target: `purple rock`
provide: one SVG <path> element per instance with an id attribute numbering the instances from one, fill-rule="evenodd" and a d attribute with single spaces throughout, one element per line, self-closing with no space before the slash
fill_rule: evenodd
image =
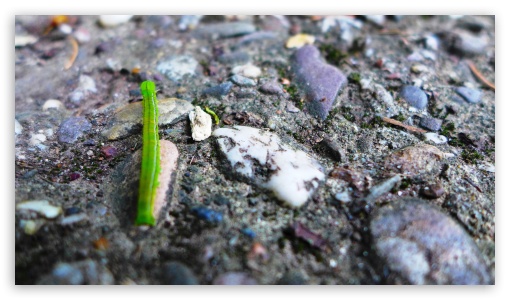
<path id="1" fill-rule="evenodd" d="M 319 117 L 323 120 L 327 117 L 338 94 L 343 88 L 347 82 L 346 76 L 337 68 L 324 62 L 320 55 L 319 50 L 314 46 L 310 45 L 306 45 L 297 50 L 291 57 L 291 61 L 292 71 L 299 88 L 303 89 L 306 95 L 308 111 L 314 116 Z"/>
<path id="2" fill-rule="evenodd" d="M 91 123 L 83 116 L 77 117 L 71 117 L 63 121 L 58 131 L 58 138 L 59 142 L 64 143 L 74 143 L 84 132 L 89 131 L 92 127 Z"/>
<path id="3" fill-rule="evenodd" d="M 429 117 L 423 117 L 420 121 L 420 126 L 426 129 L 433 131 L 437 131 L 441 129 L 442 121 L 443 120 L 435 118 Z"/>
<path id="4" fill-rule="evenodd" d="M 468 285 L 491 284 L 492 280 L 487 267 L 480 251 L 468 233 L 453 219 L 424 201 L 416 199 L 405 199 L 380 208 L 374 212 L 371 219 L 370 228 L 375 250 L 378 256 L 382 258 L 389 269 L 401 276 L 396 280 L 408 284 L 445 284 Z"/>
<path id="5" fill-rule="evenodd" d="M 404 99 L 408 104 L 414 107 L 419 109 L 423 109 L 427 106 L 428 102 L 427 96 L 424 91 L 422 91 L 419 87 L 408 85 L 402 88 L 400 92 L 400 97 Z"/>

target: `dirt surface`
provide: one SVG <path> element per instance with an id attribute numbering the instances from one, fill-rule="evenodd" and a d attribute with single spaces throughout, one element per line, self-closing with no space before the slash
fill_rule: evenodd
<path id="1" fill-rule="evenodd" d="M 489 82 L 495 83 L 495 24 L 492 16 L 395 16 L 382 18 L 346 17 L 203 16 L 187 27 L 181 16 L 136 16 L 114 27 L 102 27 L 97 16 L 70 16 L 54 27 L 50 17 L 16 16 L 15 37 L 35 37 L 34 43 L 18 44 L 15 50 L 15 117 L 22 129 L 16 132 L 15 204 L 43 199 L 62 211 L 54 218 L 30 210 L 16 209 L 15 240 L 15 284 L 250 284 L 324 284 L 495 283 L 495 91 L 476 76 L 472 66 Z M 178 167 L 157 225 L 148 229 L 134 227 L 142 139 L 140 126 L 131 128 L 128 136 L 111 141 L 102 134 L 117 109 L 140 100 L 139 84 L 148 79 L 156 82 L 159 99 L 175 97 L 214 111 L 221 120 L 213 129 L 239 124 L 271 131 L 292 147 L 303 151 L 319 162 L 327 176 L 309 201 L 300 208 L 289 208 L 269 192 L 234 174 L 213 136 L 201 142 L 193 141 L 187 114 L 160 128 L 160 138 L 173 142 L 179 150 Z M 461 255 L 477 257 L 469 268 L 487 270 L 489 276 L 481 281 L 435 280 L 432 275 L 422 282 L 398 267 L 408 262 L 394 262 L 377 249 L 370 227 L 372 211 L 416 197 L 436 208 L 468 234 L 470 249 L 459 249 Z M 285 47 L 288 39 L 299 32 L 314 36 L 323 61 L 340 70 L 349 80 L 337 96 L 325 121 L 313 115 L 308 108 L 308 88 L 295 82 L 291 57 L 296 50 Z M 234 84 L 223 96 L 203 91 L 229 81 L 233 68 L 250 62 L 261 70 L 253 86 Z M 405 85 L 419 86 L 429 101 L 424 109 L 413 108 L 399 93 Z M 454 90 L 462 85 L 481 93 L 480 101 L 468 101 Z M 398 183 L 377 194 L 375 188 L 396 174 L 401 174 Z M 441 134 L 448 142 L 437 145 L 418 130 Z M 163 71 L 162 63 L 177 59 L 170 72 Z M 434 117 L 441 127 L 433 132 L 435 124 L 424 122 L 425 117 Z M 276 81 L 277 91 L 269 92 L 261 86 Z M 79 123 L 64 131 L 63 124 L 70 118 Z M 408 128 L 386 122 L 386 117 L 404 123 Z M 47 109 L 49 99 L 59 100 L 54 108 Z M 433 273 L 442 276 L 441 266 Z"/>

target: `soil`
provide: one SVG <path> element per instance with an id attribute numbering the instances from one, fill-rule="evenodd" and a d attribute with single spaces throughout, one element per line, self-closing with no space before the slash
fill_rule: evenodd
<path id="1" fill-rule="evenodd" d="M 61 262 L 70 264 L 90 259 L 112 274 L 115 284 L 164 284 L 165 263 L 179 262 L 187 266 L 200 284 L 210 284 L 228 272 L 242 272 L 259 284 L 275 284 L 297 270 L 296 281 L 308 284 L 388 284 L 401 283 L 374 251 L 368 229 L 371 209 L 362 200 L 371 188 L 391 176 L 386 159 L 391 153 L 408 146 L 430 144 L 451 155 L 440 161 L 437 170 L 406 177 L 395 187 L 372 204 L 375 208 L 406 197 L 421 198 L 435 206 L 462 226 L 476 243 L 494 281 L 495 257 L 495 173 L 482 166 L 495 166 L 495 91 L 481 82 L 468 67 L 470 61 L 488 81 L 495 82 L 495 25 L 493 16 L 410 16 L 389 18 L 379 25 L 361 16 L 356 18 L 363 28 L 352 28 L 353 40 L 341 40 L 337 28 L 321 32 L 322 17 L 288 16 L 284 19 L 268 16 L 203 16 L 197 29 L 179 30 L 179 16 L 135 16 L 127 22 L 112 28 L 104 28 L 98 24 L 98 16 L 70 16 L 66 23 L 75 31 L 87 31 L 91 40 L 79 42 L 79 53 L 69 69 L 64 68 L 74 51 L 69 35 L 56 28 L 48 29 L 52 19 L 42 16 L 16 16 L 16 35 L 31 35 L 38 38 L 37 43 L 15 48 L 15 117 L 24 129 L 16 135 L 15 182 L 15 201 L 46 200 L 64 211 L 57 219 L 48 219 L 27 211 L 16 210 L 15 237 L 15 284 L 37 284 Z M 140 128 L 136 128 L 128 137 L 111 141 L 101 135 L 116 108 L 139 100 L 138 86 L 145 78 L 156 81 L 159 99 L 174 97 L 211 108 L 222 120 L 215 128 L 229 126 L 224 122 L 270 130 L 291 146 L 306 152 L 322 165 L 328 178 L 304 206 L 294 209 L 285 206 L 267 191 L 240 180 L 231 172 L 213 136 L 199 143 L 192 140 L 189 118 L 160 128 L 160 138 L 173 142 L 179 150 L 178 168 L 157 225 L 147 230 L 134 226 L 134 210 L 136 206 L 141 139 Z M 298 32 L 313 35 L 323 58 L 343 72 L 350 81 L 339 94 L 326 120 L 322 121 L 306 112 L 300 87 L 292 83 L 289 58 L 295 50 L 285 48 L 286 39 Z M 227 81 L 238 57 L 225 58 L 228 53 L 245 53 L 262 71 L 256 87 L 234 87 L 224 97 L 204 96 L 202 90 Z M 227 37 L 204 36 L 197 33 L 211 24 L 238 21 L 252 23 L 258 31 L 273 32 L 272 38 L 244 42 L 246 35 Z M 177 81 L 170 80 L 156 70 L 160 61 L 175 55 L 189 55 L 199 62 L 194 74 Z M 439 134 L 449 138 L 447 143 L 437 145 L 419 133 L 385 122 L 382 117 L 395 119 L 417 128 L 423 112 L 443 121 Z M 58 141 L 60 123 L 70 116 L 85 116 L 93 126 L 72 144 Z M 419 84 L 430 100 L 424 111 L 414 110 L 398 96 L 401 86 Z M 458 46 L 458 30 L 488 39 L 481 52 L 473 53 Z M 441 42 L 434 59 L 412 60 L 411 54 L 427 49 L 425 38 L 435 33 Z M 455 96 L 455 87 L 466 85 L 483 91 L 480 103 L 469 103 Z M 81 101 L 71 98 L 83 74 L 92 77 L 98 91 L 86 93 Z M 391 107 L 362 85 L 369 81 L 382 85 L 395 100 Z M 260 86 L 269 80 L 290 81 L 282 95 L 261 93 Z M 76 213 L 85 214 L 87 219 L 71 225 L 62 225 L 62 218 Z M 215 221 L 196 213 L 200 207 L 222 214 L 222 221 Z M 43 110 L 43 104 L 50 99 L 59 99 L 66 108 Z M 354 173 L 341 179 L 328 175 L 339 166 Z M 26 220 L 34 220 L 41 227 L 34 233 L 25 233 Z M 41 148 L 30 143 L 32 134 L 46 134 Z M 338 201 L 335 195 L 346 191 L 350 201 Z M 423 65 L 426 70 L 417 73 L 415 65 Z M 301 109 L 297 112 L 288 112 L 290 105 Z"/>

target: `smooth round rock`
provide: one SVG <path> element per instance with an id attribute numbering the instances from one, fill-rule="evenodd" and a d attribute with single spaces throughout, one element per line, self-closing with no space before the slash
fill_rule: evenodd
<path id="1" fill-rule="evenodd" d="M 199 285 L 198 281 L 193 272 L 185 265 L 181 263 L 177 262 L 167 262 L 162 268 L 162 283 L 168 285 Z"/>
<path id="2" fill-rule="evenodd" d="M 441 129 L 442 121 L 443 120 L 435 118 L 429 117 L 422 117 L 420 121 L 420 126 L 426 129 L 433 131 L 437 131 Z"/>
<path id="3" fill-rule="evenodd" d="M 375 210 L 371 217 L 370 226 L 374 250 L 390 270 L 398 274 L 403 284 L 443 284 L 470 285 L 491 284 L 491 278 L 480 251 L 468 233 L 453 219 L 428 203 L 422 200 L 409 198 L 401 200 Z"/>
<path id="4" fill-rule="evenodd" d="M 419 109 L 423 109 L 427 107 L 428 101 L 427 96 L 424 91 L 423 91 L 419 88 L 415 86 L 407 85 L 402 88 L 400 92 L 400 97 L 404 99 L 408 104 L 414 107 Z"/>

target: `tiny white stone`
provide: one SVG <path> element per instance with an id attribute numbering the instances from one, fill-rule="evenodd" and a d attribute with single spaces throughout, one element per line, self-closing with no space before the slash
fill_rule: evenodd
<path id="1" fill-rule="evenodd" d="M 189 117 L 191 122 L 192 136 L 193 140 L 197 141 L 201 141 L 207 139 L 211 135 L 212 125 L 212 121 L 211 116 L 202 110 L 199 106 L 195 106 L 195 109 L 189 113 Z"/>
<path id="2" fill-rule="evenodd" d="M 59 110 L 63 108 L 63 104 L 61 101 L 54 99 L 50 99 L 46 101 L 45 102 L 42 107 L 43 111 L 45 111 L 51 109 L 55 109 Z"/>
<path id="3" fill-rule="evenodd" d="M 29 142 L 29 143 L 31 146 L 35 146 L 40 144 L 46 141 L 46 136 L 43 134 L 32 134 L 30 139 Z"/>
<path id="4" fill-rule="evenodd" d="M 71 33 L 72 33 L 73 29 L 69 24 L 63 23 L 58 26 L 58 30 L 62 33 L 67 35 Z"/>
<path id="5" fill-rule="evenodd" d="M 411 67 L 411 71 L 418 74 L 424 72 L 428 71 L 428 68 L 424 65 L 420 64 L 416 64 Z"/>
<path id="6" fill-rule="evenodd" d="M 93 154 L 94 154 L 92 150 L 88 150 L 87 153 L 88 156 L 93 156 Z"/>
<path id="7" fill-rule="evenodd" d="M 100 15 L 99 20 L 100 24 L 104 27 L 114 27 L 127 22 L 132 18 L 132 15 Z"/>
<path id="8" fill-rule="evenodd" d="M 28 210 L 36 212 L 42 215 L 47 218 L 51 219 L 56 218 L 60 213 L 61 215 L 62 211 L 61 207 L 51 205 L 48 200 L 34 200 L 32 201 L 28 201 L 19 203 L 16 205 L 16 209 L 21 210 Z"/>
<path id="9" fill-rule="evenodd" d="M 15 134 L 18 135 L 22 133 L 23 128 L 21 124 L 15 119 Z"/>
<path id="10" fill-rule="evenodd" d="M 23 36 L 15 36 L 15 47 L 21 47 L 32 44 L 36 42 L 37 42 L 38 38 L 34 36 L 30 35 L 27 35 Z"/>
<path id="11" fill-rule="evenodd" d="M 320 165 L 303 151 L 297 151 L 282 143 L 277 135 L 255 128 L 243 126 L 234 126 L 234 128 L 221 128 L 214 131 L 213 135 L 218 138 L 218 142 L 221 150 L 226 156 L 235 172 L 245 177 L 252 179 L 262 187 L 271 190 L 278 199 L 293 207 L 299 207 L 305 203 L 318 187 L 319 182 L 324 180 L 325 176 Z M 268 170 L 268 177 L 261 179 L 253 173 L 257 163 Z"/>
<path id="12" fill-rule="evenodd" d="M 80 214 L 76 214 L 64 217 L 61 221 L 60 224 L 64 226 L 71 225 L 88 219 L 88 216 L 84 213 L 78 213 Z"/>
<path id="13" fill-rule="evenodd" d="M 92 77 L 85 75 L 81 75 L 79 78 L 79 85 L 77 89 L 78 90 L 85 92 L 90 92 L 95 93 L 98 91 L 97 90 L 94 79 Z"/>
<path id="14" fill-rule="evenodd" d="M 444 136 L 437 134 L 439 133 L 431 132 L 427 132 L 429 133 L 424 133 L 423 136 L 424 136 L 426 141 L 431 141 L 435 143 L 436 144 L 443 144 L 447 143 L 448 139 Z"/>
<path id="15" fill-rule="evenodd" d="M 237 66 L 232 69 L 232 73 L 237 74 L 243 75 L 243 76 L 251 78 L 258 78 L 261 74 L 262 73 L 259 67 L 256 66 L 250 63 L 241 66 Z"/>
<path id="16" fill-rule="evenodd" d="M 496 169 L 495 171 L 495 166 L 492 164 L 485 162 L 483 163 L 478 165 L 478 167 L 480 170 L 484 170 L 488 172 L 495 173 Z"/>

